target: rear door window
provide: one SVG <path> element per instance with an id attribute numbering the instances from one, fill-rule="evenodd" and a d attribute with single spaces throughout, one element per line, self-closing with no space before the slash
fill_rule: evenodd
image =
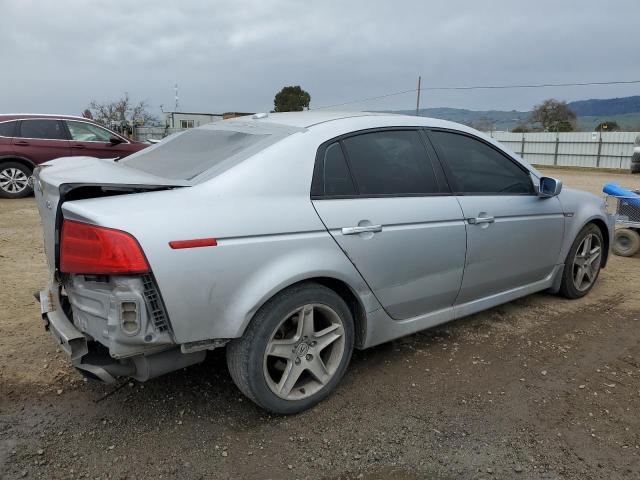
<path id="1" fill-rule="evenodd" d="M 15 133 L 15 129 L 17 122 L 15 121 L 11 121 L 7 122 L 4 122 L 0 123 L 0 136 L 3 137 L 13 137 Z"/>
<path id="2" fill-rule="evenodd" d="M 20 131 L 18 137 L 34 139 L 63 140 L 67 140 L 67 135 L 61 122 L 57 120 L 41 119 L 36 119 L 32 120 L 22 120 L 20 123 Z"/>
<path id="3" fill-rule="evenodd" d="M 342 142 L 346 151 L 348 163 L 360 196 L 393 195 L 405 195 L 436 194 L 439 190 L 434 170 L 418 131 L 412 130 L 388 130 L 361 134 L 346 138 Z"/>
<path id="4" fill-rule="evenodd" d="M 348 168 L 340 143 L 336 142 L 331 145 L 325 150 L 324 157 L 324 183 L 324 194 L 328 196 L 346 196 L 356 194 L 351 175 Z"/>

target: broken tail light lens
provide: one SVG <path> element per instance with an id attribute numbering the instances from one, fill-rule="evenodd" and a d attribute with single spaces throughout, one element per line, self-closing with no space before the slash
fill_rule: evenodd
<path id="1" fill-rule="evenodd" d="M 60 270 L 65 273 L 90 274 L 134 274 L 150 272 L 149 265 L 139 244 L 135 238 L 127 232 L 64 219 L 60 243 Z"/>

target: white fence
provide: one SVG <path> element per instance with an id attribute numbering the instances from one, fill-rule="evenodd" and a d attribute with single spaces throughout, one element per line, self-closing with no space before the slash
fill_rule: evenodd
<path id="1" fill-rule="evenodd" d="M 516 133 L 496 131 L 491 132 L 491 136 L 524 158 L 530 163 L 538 165 L 549 165 L 624 169 L 629 169 L 633 150 L 634 141 L 639 132 L 576 132 L 558 133 L 554 132 L 544 133 Z"/>

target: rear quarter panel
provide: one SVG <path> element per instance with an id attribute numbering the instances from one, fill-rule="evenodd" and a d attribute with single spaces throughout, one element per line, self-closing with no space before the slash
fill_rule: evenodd
<path id="1" fill-rule="evenodd" d="M 165 303 L 177 343 L 213 338 L 232 338 L 240 336 L 256 310 L 275 293 L 295 282 L 318 276 L 330 277 L 345 281 L 354 291 L 367 311 L 376 310 L 379 305 L 358 273 L 328 233 L 312 206 L 309 194 L 316 144 L 308 132 L 300 132 L 202 184 L 188 188 L 68 202 L 63 205 L 64 217 L 128 231 L 137 238 L 147 256 Z M 219 244 L 214 247 L 174 250 L 169 247 L 168 241 L 215 237 Z"/>

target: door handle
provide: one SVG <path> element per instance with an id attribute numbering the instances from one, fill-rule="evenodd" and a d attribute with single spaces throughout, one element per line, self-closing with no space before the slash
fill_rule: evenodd
<path id="1" fill-rule="evenodd" d="M 372 233 L 381 232 L 382 230 L 382 225 L 370 225 L 366 226 L 344 227 L 341 230 L 343 235 L 351 235 L 370 232 Z"/>
<path id="2" fill-rule="evenodd" d="M 473 225 L 484 224 L 493 223 L 495 222 L 495 218 L 491 216 L 481 216 L 483 217 L 469 218 L 467 219 L 468 223 Z"/>
<path id="3" fill-rule="evenodd" d="M 18 140 L 14 142 L 14 145 L 23 146 L 28 146 L 30 145 L 28 141 L 22 140 Z"/>
<path id="4" fill-rule="evenodd" d="M 80 144 L 74 144 L 73 143 L 72 148 L 81 149 L 85 149 L 86 147 L 84 145 Z"/>

